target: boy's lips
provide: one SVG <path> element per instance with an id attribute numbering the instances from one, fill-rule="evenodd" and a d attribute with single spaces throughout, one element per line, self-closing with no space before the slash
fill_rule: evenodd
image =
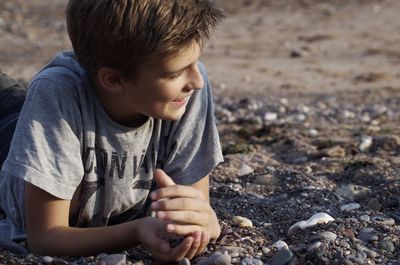
<path id="1" fill-rule="evenodd" d="M 176 99 L 171 102 L 177 103 L 180 103 L 185 101 L 189 99 L 191 95 L 190 93 L 189 95 L 185 96 L 186 97 Z"/>

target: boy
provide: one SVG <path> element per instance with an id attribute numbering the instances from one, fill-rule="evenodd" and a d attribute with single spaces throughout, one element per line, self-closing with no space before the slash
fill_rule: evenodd
<path id="1" fill-rule="evenodd" d="M 24 105 L 21 111 L 8 156 L 2 167 L 0 178 L 0 207 L 7 217 L 0 222 L 0 237 L 9 239 L 27 238 L 29 248 L 34 254 L 84 256 L 104 252 L 119 251 L 142 243 L 158 261 L 176 261 L 186 257 L 190 259 L 201 252 L 210 241 L 219 237 L 220 229 L 216 215 L 209 203 L 208 186 L 208 173 L 223 160 L 214 118 L 210 85 L 203 66 L 198 61 L 210 30 L 223 18 L 223 12 L 210 0 L 70 0 L 67 9 L 67 28 L 75 52 L 62 52 L 34 78 L 30 85 Z M 170 246 L 167 238 L 172 236 L 185 236 L 177 247 Z M 148 208 L 156 213 L 156 218 L 145 215 Z"/>

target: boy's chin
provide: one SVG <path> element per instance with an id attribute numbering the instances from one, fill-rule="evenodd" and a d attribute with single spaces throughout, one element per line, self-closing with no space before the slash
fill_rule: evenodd
<path id="1" fill-rule="evenodd" d="M 167 113 L 166 113 L 160 117 L 160 119 L 168 121 L 176 121 L 180 119 L 181 119 L 185 112 L 185 109 L 181 110 L 183 111 L 175 111 Z"/>

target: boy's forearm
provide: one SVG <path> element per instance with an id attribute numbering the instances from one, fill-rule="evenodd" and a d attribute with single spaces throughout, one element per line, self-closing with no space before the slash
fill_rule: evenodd
<path id="1" fill-rule="evenodd" d="M 43 255 L 66 256 L 88 256 L 106 252 L 107 253 L 128 249 L 136 245 L 140 244 L 140 224 L 143 219 L 138 219 L 133 221 L 112 226 L 104 227 L 83 228 L 67 227 L 56 227 L 49 230 L 39 238 L 31 239 L 28 238 L 28 243 L 31 251 L 35 254 Z"/>
<path id="2" fill-rule="evenodd" d="M 221 231 L 220 224 L 219 226 L 218 218 L 215 212 L 211 206 L 210 205 L 210 209 L 211 219 L 212 221 L 210 225 L 209 231 L 210 235 L 210 239 L 213 241 L 217 240 L 220 235 Z"/>

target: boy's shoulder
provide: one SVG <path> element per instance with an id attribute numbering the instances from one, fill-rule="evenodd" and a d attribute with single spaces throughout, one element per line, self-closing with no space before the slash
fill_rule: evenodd
<path id="1" fill-rule="evenodd" d="M 59 53 L 42 69 L 35 75 L 30 84 L 32 84 L 40 80 L 47 80 L 57 85 L 61 86 L 75 84 L 85 82 L 87 81 L 87 77 L 86 73 L 79 63 L 73 51 L 64 51 Z"/>

